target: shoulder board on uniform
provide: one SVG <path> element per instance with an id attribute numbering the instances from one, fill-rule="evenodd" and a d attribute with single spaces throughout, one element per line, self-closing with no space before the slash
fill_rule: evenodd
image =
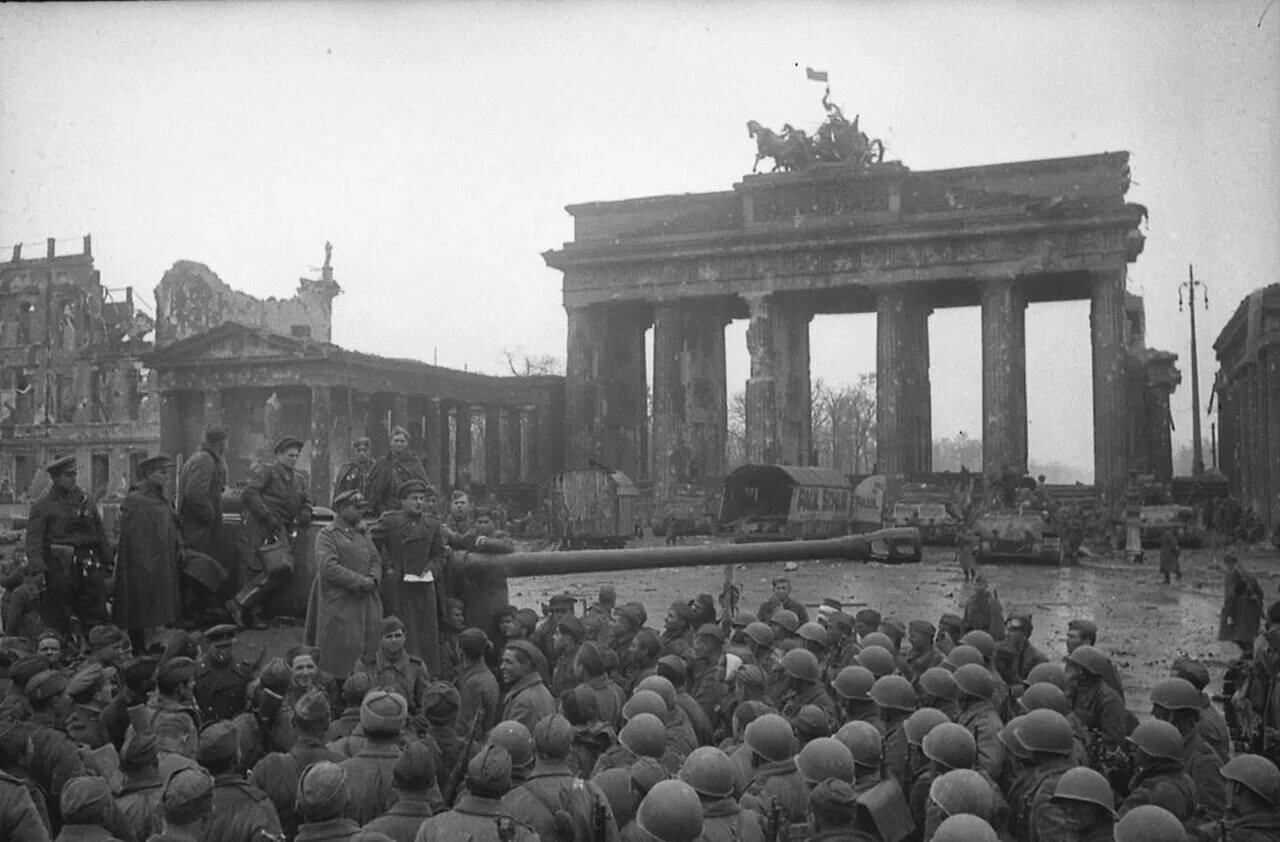
<path id="1" fill-rule="evenodd" d="M 21 780 L 2 771 L 0 771 L 0 782 L 14 785 L 25 789 L 25 784 Z"/>
<path id="2" fill-rule="evenodd" d="M 415 663 L 419 665 L 425 666 L 425 661 L 419 657 L 415 655 L 409 654 L 408 659 L 411 663 Z"/>

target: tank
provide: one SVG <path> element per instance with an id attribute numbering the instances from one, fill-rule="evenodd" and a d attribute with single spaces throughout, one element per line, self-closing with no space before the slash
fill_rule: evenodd
<path id="1" fill-rule="evenodd" d="M 1142 546 L 1147 547 L 1159 547 L 1165 533 L 1172 533 L 1180 546 L 1199 547 L 1204 543 L 1204 532 L 1196 510 L 1189 506 L 1173 504 L 1141 505 L 1138 510 L 1138 517 Z"/>
<path id="2" fill-rule="evenodd" d="M 1067 562 L 1062 539 L 1055 525 L 1051 525 L 1047 513 L 1037 510 L 998 510 L 985 513 L 975 520 L 973 527 L 975 535 L 975 559 L 980 564 L 1025 564 L 1058 566 Z"/>

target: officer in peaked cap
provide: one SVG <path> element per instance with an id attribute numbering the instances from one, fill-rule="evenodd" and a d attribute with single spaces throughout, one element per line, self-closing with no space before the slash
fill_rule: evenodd
<path id="1" fill-rule="evenodd" d="M 181 616 L 179 557 L 181 542 L 180 529 L 165 491 L 170 479 L 171 458 L 162 454 L 142 460 L 138 469 L 138 482 L 132 487 L 120 513 L 120 541 L 114 586 L 113 614 L 115 623 L 127 630 L 134 650 L 144 650 L 146 629 L 170 626 Z"/>
<path id="2" fill-rule="evenodd" d="M 248 528 L 249 545 L 254 551 L 247 562 L 255 575 L 226 606 L 237 626 L 264 629 L 266 625 L 257 612 L 257 608 L 271 592 L 282 586 L 292 575 L 293 544 L 296 530 L 310 523 L 313 506 L 309 498 L 306 477 L 295 469 L 304 443 L 294 436 L 285 436 L 278 441 L 274 448 L 275 459 L 270 463 L 256 466 L 241 496 Z M 288 555 L 273 553 L 264 556 L 258 549 L 281 542 L 289 551 Z"/>
<path id="3" fill-rule="evenodd" d="M 75 458 L 68 456 L 54 461 L 46 468 L 52 479 L 52 487 L 29 509 L 25 545 L 30 572 L 36 576 L 37 586 L 41 592 L 40 612 L 46 623 L 65 635 L 85 633 L 97 624 L 107 622 L 106 595 L 107 568 L 115 557 L 96 505 L 77 484 L 78 471 Z"/>
<path id="4" fill-rule="evenodd" d="M 195 685 L 195 696 L 198 708 L 204 721 L 209 722 L 221 719 L 230 719 L 244 710 L 247 698 L 247 688 L 253 677 L 253 667 L 234 655 L 234 643 L 238 628 L 231 624 L 219 624 L 204 632 L 204 650 L 196 664 Z"/>

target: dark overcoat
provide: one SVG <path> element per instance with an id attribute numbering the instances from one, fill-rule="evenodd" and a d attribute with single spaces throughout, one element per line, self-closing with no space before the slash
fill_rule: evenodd
<path id="1" fill-rule="evenodd" d="M 149 483 L 138 483 L 129 493 L 121 507 L 120 538 L 115 579 L 114 622 L 124 629 L 141 629 L 168 625 L 180 616 L 180 594 L 178 564 L 180 528 L 175 512 L 160 490 Z"/>
<path id="2" fill-rule="evenodd" d="M 372 541 L 362 527 L 350 527 L 336 520 L 320 530 L 315 537 L 315 555 L 317 574 L 312 584 L 305 624 L 304 643 L 319 648 L 317 667 L 336 676 L 346 676 L 357 661 L 363 658 L 372 659 L 378 648 L 383 610 L 377 587 L 382 571 L 381 559 Z"/>
<path id="3" fill-rule="evenodd" d="M 226 464 L 222 457 L 204 446 L 185 461 L 178 475 L 178 506 L 184 545 L 217 558 L 220 552 L 219 539 L 222 527 L 222 496 L 227 478 Z"/>

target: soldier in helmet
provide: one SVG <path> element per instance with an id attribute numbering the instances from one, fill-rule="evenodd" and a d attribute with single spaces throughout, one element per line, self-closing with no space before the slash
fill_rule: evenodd
<path id="1" fill-rule="evenodd" d="M 868 723 L 855 721 L 846 723 L 835 733 L 834 738 L 848 748 L 852 756 L 854 764 L 854 775 L 853 784 L 856 794 L 864 793 L 882 782 L 883 750 L 883 739 L 880 732 Z"/>
<path id="2" fill-rule="evenodd" d="M 1012 729 L 1012 736 L 1021 747 L 1024 756 L 1020 773 L 1009 789 L 1010 826 L 1017 838 L 1037 838 L 1057 829 L 1061 816 L 1049 804 L 1061 774 L 1075 765 L 1071 757 L 1074 747 L 1072 730 L 1065 717 L 1050 709 L 1039 709 L 1023 717 Z"/>
<path id="3" fill-rule="evenodd" d="M 703 815 L 703 830 L 700 838 L 709 842 L 728 842 L 733 839 L 742 842 L 765 842 L 765 818 L 755 811 L 741 807 L 734 798 L 735 787 L 733 763 L 728 756 L 718 748 L 704 746 L 697 749 L 686 758 L 681 767 L 678 777 L 696 792 L 701 803 Z"/>
<path id="4" fill-rule="evenodd" d="M 1182 823 L 1166 810 L 1154 805 L 1142 805 L 1129 812 L 1116 823 L 1114 830 L 1114 842 L 1185 842 L 1188 838 Z"/>
<path id="5" fill-rule="evenodd" d="M 942 823 L 965 814 L 976 817 L 991 826 L 997 823 L 997 806 L 987 781 L 976 770 L 962 769 L 944 773 L 935 779 L 931 785 L 923 838 L 937 840 Z M 979 842 L 983 836 L 952 836 L 957 842 L 961 840 Z M 1013 837 L 1021 839 L 1030 837 Z"/>
<path id="6" fill-rule="evenodd" d="M 222 719 L 232 719 L 245 708 L 248 686 L 253 677 L 253 666 L 235 657 L 234 648 L 237 626 L 222 623 L 211 628 L 204 634 L 205 650 L 197 663 L 195 685 L 195 700 L 203 721 L 210 722 Z"/>
<path id="7" fill-rule="evenodd" d="M 1051 801 L 1063 825 L 1073 829 L 1074 836 L 1062 836 L 1053 838 L 1075 839 L 1081 842 L 1113 842 L 1116 817 L 1113 792 L 1107 780 L 1101 773 L 1087 767 L 1077 767 L 1066 771 L 1059 777 Z"/>
<path id="8" fill-rule="evenodd" d="M 841 708 L 837 721 L 849 722 L 862 721 L 870 723 L 880 732 L 884 732 L 884 723 L 877 705 L 871 697 L 870 692 L 876 680 L 876 676 L 868 669 L 860 665 L 846 666 L 838 673 L 832 685 Z"/>
<path id="9" fill-rule="evenodd" d="M 566 718 L 558 714 L 553 714 L 542 719 L 533 730 L 536 759 L 533 769 L 522 783 L 510 791 L 501 801 L 504 814 L 534 830 L 542 841 L 586 839 L 614 842 L 618 839 L 618 830 L 608 801 L 601 790 L 592 782 L 578 779 L 565 762 L 572 740 L 572 727 Z"/>
<path id="10" fill-rule="evenodd" d="M 832 723 L 838 721 L 835 704 L 822 685 L 822 671 L 817 657 L 807 649 L 793 649 L 783 656 L 782 662 L 785 678 L 778 700 L 782 715 L 789 717 L 795 717 L 804 705 L 814 705 L 822 709 Z"/>
<path id="11" fill-rule="evenodd" d="M 687 784 L 678 780 L 664 780 L 654 785 L 645 796 L 638 809 L 633 825 L 627 828 L 622 835 L 623 842 L 692 842 L 701 837 L 703 826 L 703 813 L 700 799 L 695 791 Z"/>
<path id="12" fill-rule="evenodd" d="M 1096 735 L 1103 742 L 1102 753 L 1111 747 L 1123 746 L 1126 738 L 1136 724 L 1136 720 L 1126 708 L 1122 699 L 1106 682 L 1104 677 L 1109 670 L 1110 660 L 1105 654 L 1089 645 L 1080 645 L 1067 656 L 1067 673 L 1072 686 L 1070 698 L 1075 716 L 1086 730 Z"/>
<path id="13" fill-rule="evenodd" d="M 25 548 L 30 573 L 36 577 L 36 584 L 41 593 L 41 612 L 46 624 L 66 635 L 87 633 L 93 626 L 110 621 L 106 609 L 106 581 L 108 568 L 114 561 L 114 554 L 95 503 L 76 483 L 78 472 L 75 457 L 66 457 L 53 461 L 46 469 L 53 481 L 49 491 L 32 505 L 27 520 Z"/>
<path id="14" fill-rule="evenodd" d="M 1219 771 L 1221 763 L 1216 754 L 1201 738 L 1198 729 L 1201 707 L 1201 695 L 1190 682 L 1179 678 L 1169 678 L 1158 683 L 1151 691 L 1152 714 L 1157 719 L 1169 722 L 1177 728 L 1183 739 L 1181 758 L 1187 772 L 1195 783 L 1201 807 L 1207 816 L 1216 820 L 1225 813 L 1227 796 L 1225 781 Z"/>
<path id="15" fill-rule="evenodd" d="M 807 804 L 808 822 L 813 834 L 807 838 L 813 842 L 879 842 L 878 835 L 859 826 L 858 798 L 854 788 L 848 782 L 832 778 L 817 784 L 808 795 Z"/>
<path id="16" fill-rule="evenodd" d="M 1152 720 L 1138 725 L 1127 739 L 1133 747 L 1134 775 L 1128 786 L 1129 794 L 1118 809 L 1121 816 L 1138 805 L 1154 804 L 1168 810 L 1185 823 L 1194 815 L 1197 807 L 1197 794 L 1194 782 L 1186 772 L 1181 758 L 1182 737 L 1173 725 L 1159 720 Z"/>
<path id="17" fill-rule="evenodd" d="M 466 789 L 451 810 L 425 819 L 418 832 L 417 842 L 454 842 L 460 838 L 479 842 L 538 842 L 538 835 L 531 830 L 501 813 L 502 798 L 510 791 L 512 784 L 512 759 L 505 749 L 491 744 L 482 747 L 468 763 L 465 780 Z"/>
<path id="18" fill-rule="evenodd" d="M 977 769 L 994 779 L 1000 774 L 1004 761 L 1004 748 L 998 737 L 1003 725 L 990 700 L 994 686 L 990 673 L 980 664 L 968 664 L 957 669 L 954 675 L 959 693 L 959 715 L 956 722 L 969 729 L 975 738 L 978 754 Z"/>
<path id="19" fill-rule="evenodd" d="M 1221 768 L 1221 775 L 1229 783 L 1229 808 L 1220 825 L 1205 829 L 1219 831 L 1221 842 L 1263 842 L 1280 838 L 1280 772 L 1272 761 L 1255 754 L 1243 754 L 1235 757 Z"/>
<path id="20" fill-rule="evenodd" d="M 807 790 L 795 764 L 794 752 L 795 740 L 792 727 L 786 719 L 776 714 L 764 714 L 751 722 L 745 729 L 744 742 L 751 754 L 755 776 L 742 801 L 742 806 L 757 810 L 775 828 L 783 821 L 786 825 L 805 822 L 807 809 Z"/>
<path id="21" fill-rule="evenodd" d="M 906 721 L 917 707 L 918 699 L 909 682 L 900 675 L 888 675 L 878 678 L 869 693 L 879 710 L 884 726 L 884 757 L 885 777 L 895 780 L 904 791 L 908 785 L 907 772 L 908 743 L 905 731 Z"/>
<path id="22" fill-rule="evenodd" d="M 1229 758 L 1231 746 L 1231 736 L 1223 713 L 1217 709 L 1204 691 L 1210 680 L 1208 669 L 1200 662 L 1185 655 L 1174 660 L 1171 669 L 1171 676 L 1186 679 L 1201 693 L 1202 701 L 1201 717 L 1198 726 L 1202 738 L 1219 756 L 1225 762 Z"/>
<path id="23" fill-rule="evenodd" d="M 1098 627 L 1093 621 L 1077 618 L 1069 621 L 1066 639 L 1066 648 L 1069 656 L 1080 645 L 1097 646 Z M 1124 700 L 1124 693 L 1123 686 L 1113 662 L 1108 658 L 1104 674 L 1102 676 L 1105 683 L 1110 687 Z"/>

